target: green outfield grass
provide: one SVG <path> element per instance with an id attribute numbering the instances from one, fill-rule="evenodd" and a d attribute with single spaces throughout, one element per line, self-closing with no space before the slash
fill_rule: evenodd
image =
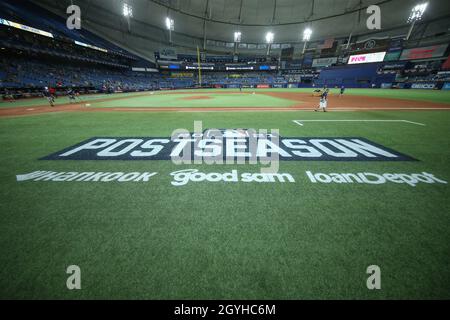
<path id="1" fill-rule="evenodd" d="M 355 95 L 377 97 L 387 98 L 394 99 L 401 99 L 421 101 L 425 101 L 450 104 L 450 91 L 448 90 L 403 90 L 381 89 L 347 89 L 345 94 L 351 95 Z M 333 89 L 333 92 L 338 93 L 339 89 Z"/>
<path id="2" fill-rule="evenodd" d="M 413 173 L 429 172 L 442 179 L 450 182 L 450 113 L 446 111 L 369 111 L 319 113 L 307 112 L 199 112 L 195 113 L 143 112 L 55 113 L 21 117 L 0 118 L 0 266 L 0 299 L 108 299 L 412 299 L 450 299 L 450 192 L 448 184 L 420 184 L 414 187 L 403 184 L 367 185 L 357 184 L 311 184 L 304 171 L 331 172 Z M 194 121 L 203 121 L 203 128 L 231 128 L 279 129 L 283 137 L 362 137 L 417 159 L 411 162 L 327 162 L 304 161 L 281 162 L 280 172 L 290 173 L 297 182 L 284 184 L 230 183 L 191 183 L 182 187 L 172 187 L 170 172 L 194 168 L 207 172 L 259 172 L 260 165 L 175 165 L 169 161 L 55 161 L 38 159 L 92 137 L 169 137 L 175 129 L 182 128 L 193 131 Z M 16 176 L 36 170 L 90 172 L 159 172 L 150 182 L 140 183 L 50 182 L 16 181 Z M 380 265 L 382 272 L 382 290 L 370 291 L 366 287 L 368 265 Z M 82 290 L 69 291 L 66 287 L 68 265 L 80 265 L 82 274 Z M 292 120 L 406 120 L 424 125 L 403 122 L 306 122 L 301 127 Z M 422 98 L 442 100 L 426 93 Z M 149 99 L 160 99 L 159 93 Z M 136 103 L 142 98 L 130 97 Z"/>

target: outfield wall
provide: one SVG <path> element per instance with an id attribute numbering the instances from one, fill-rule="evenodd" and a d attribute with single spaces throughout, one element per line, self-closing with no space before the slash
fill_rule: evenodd
<path id="1" fill-rule="evenodd" d="M 362 65 L 352 66 L 347 65 L 338 67 L 332 67 L 327 69 L 323 69 L 320 74 L 319 79 L 315 81 L 316 85 L 323 86 L 327 85 L 329 87 L 341 86 L 357 88 L 370 88 L 374 84 L 379 84 L 383 82 L 392 82 L 395 78 L 389 77 L 389 80 L 384 77 L 377 82 L 378 75 L 377 70 L 382 66 L 382 62 Z"/>

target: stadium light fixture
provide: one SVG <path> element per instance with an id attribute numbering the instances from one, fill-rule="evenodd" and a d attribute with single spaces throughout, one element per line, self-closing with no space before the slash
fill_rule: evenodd
<path id="1" fill-rule="evenodd" d="M 234 42 L 236 43 L 240 43 L 242 38 L 242 33 L 240 32 L 235 32 L 234 35 Z"/>
<path id="2" fill-rule="evenodd" d="M 174 20 L 168 17 L 167 17 L 165 22 L 166 24 L 166 28 L 170 31 L 174 31 Z"/>
<path id="3" fill-rule="evenodd" d="M 269 31 L 266 35 L 266 43 L 271 44 L 273 43 L 274 39 L 274 33 L 270 32 Z"/>
<path id="4" fill-rule="evenodd" d="M 128 18 L 134 17 L 133 16 L 133 10 L 131 6 L 129 4 L 125 3 L 123 5 L 123 15 Z"/>
<path id="5" fill-rule="evenodd" d="M 305 42 L 310 40 L 311 39 L 312 31 L 310 28 L 306 28 L 303 33 L 303 41 L 305 41 Z"/>
<path id="6" fill-rule="evenodd" d="M 267 56 L 271 55 L 270 54 L 271 46 L 274 40 L 274 33 L 272 32 L 267 32 L 265 39 L 266 39 L 266 43 L 268 44 Z"/>
<path id="7" fill-rule="evenodd" d="M 236 31 L 235 33 L 234 31 L 234 55 L 238 54 L 237 53 L 238 43 L 240 43 L 242 39 L 242 33 L 240 31 Z"/>
<path id="8" fill-rule="evenodd" d="M 307 44 L 307 43 L 311 38 L 312 33 L 312 29 L 310 28 L 306 28 L 303 33 L 303 37 L 304 45 L 302 53 L 304 54 L 306 50 Z"/>
<path id="9" fill-rule="evenodd" d="M 165 21 L 166 27 L 169 32 L 169 43 L 172 44 L 172 31 L 174 31 L 174 20 L 172 18 L 168 17 L 167 16 Z"/>
<path id="10" fill-rule="evenodd" d="M 412 8 L 410 15 L 407 21 L 409 23 L 411 23 L 411 26 L 406 37 L 406 40 L 409 40 L 410 37 L 414 28 L 416 22 L 421 20 L 428 6 L 428 2 L 424 2 L 424 3 L 419 4 Z"/>
<path id="11" fill-rule="evenodd" d="M 423 3 L 419 4 L 412 8 L 410 15 L 407 21 L 409 23 L 410 23 L 421 20 L 428 6 L 428 2 Z"/>

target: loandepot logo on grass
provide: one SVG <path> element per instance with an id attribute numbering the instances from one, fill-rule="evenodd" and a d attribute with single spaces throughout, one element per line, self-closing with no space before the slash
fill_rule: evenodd
<path id="1" fill-rule="evenodd" d="M 420 183 L 431 184 L 439 183 L 440 184 L 447 184 L 447 182 L 437 178 L 432 174 L 424 172 L 417 174 L 408 174 L 400 173 L 396 174 L 390 173 L 381 174 L 369 173 L 331 173 L 327 174 L 321 173 L 313 173 L 310 171 L 305 172 L 312 183 L 337 184 L 345 184 L 352 183 L 376 185 L 385 184 L 389 182 L 399 184 L 406 184 L 413 187 Z"/>
<path id="2" fill-rule="evenodd" d="M 382 174 L 370 173 L 314 173 L 310 171 L 306 171 L 306 177 L 312 183 L 335 184 L 360 184 L 377 185 L 389 183 L 404 184 L 413 187 L 419 184 L 447 184 L 447 182 L 434 176 L 435 175 L 426 172 L 409 174 L 401 173 L 386 173 Z M 296 183 L 295 177 L 288 173 L 240 173 L 236 170 L 232 170 L 224 173 L 205 173 L 195 169 L 187 169 L 173 172 L 169 174 L 171 178 L 171 185 L 178 187 L 185 186 L 191 183 Z M 140 183 L 153 181 L 158 172 L 133 172 L 129 173 L 119 172 L 65 172 L 43 171 L 35 171 L 35 172 L 15 176 L 18 182 L 33 181 L 60 182 L 92 182 L 109 183 L 113 182 L 124 183 L 136 182 Z"/>
<path id="3" fill-rule="evenodd" d="M 170 138 L 154 137 L 95 137 L 42 158 L 41 160 L 170 160 L 177 164 L 268 164 L 275 161 L 416 161 L 411 157 L 360 137 L 290 137 L 282 138 L 276 133 L 263 133 L 248 129 L 242 130 L 217 130 L 213 129 L 200 133 L 178 133 Z"/>

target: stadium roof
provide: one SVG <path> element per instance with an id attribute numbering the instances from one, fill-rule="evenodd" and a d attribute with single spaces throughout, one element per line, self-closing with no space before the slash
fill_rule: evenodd
<path id="1" fill-rule="evenodd" d="M 265 43 L 265 33 L 271 31 L 275 34 L 274 43 L 302 42 L 302 31 L 309 26 L 313 31 L 311 41 L 322 40 L 332 37 L 346 37 L 350 35 L 366 34 L 370 32 L 366 27 L 367 14 L 366 10 L 369 5 L 376 4 L 381 7 L 383 31 L 399 28 L 405 28 L 401 32 L 406 34 L 408 27 L 406 23 L 411 9 L 417 4 L 427 0 L 416 0 L 113 0 L 109 1 L 99 0 L 73 0 L 74 4 L 81 5 L 83 18 L 92 26 L 97 25 L 103 34 L 116 31 L 122 32 L 127 28 L 123 22 L 122 11 L 125 2 L 133 8 L 133 16 L 128 27 L 129 35 L 140 35 L 145 38 L 159 41 L 161 45 L 168 42 L 165 20 L 168 15 L 175 20 L 174 43 L 190 47 L 196 46 L 187 44 L 196 40 L 201 42 L 205 39 L 233 42 L 233 36 L 236 31 L 242 32 L 242 43 Z M 450 21 L 450 6 L 448 0 L 429 0 L 429 5 L 423 21 L 442 19 Z M 60 1 L 56 3 L 52 0 L 38 0 L 37 4 L 50 6 L 62 12 L 71 2 L 70 0 Z M 450 26 L 447 22 L 438 27 L 447 33 Z"/>

